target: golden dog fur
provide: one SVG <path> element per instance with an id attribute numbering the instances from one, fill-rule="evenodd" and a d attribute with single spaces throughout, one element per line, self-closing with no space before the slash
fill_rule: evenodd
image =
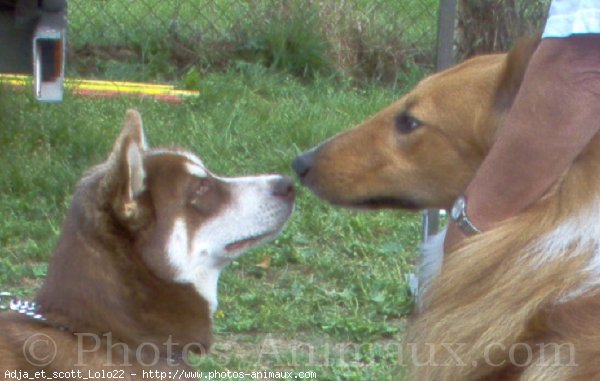
<path id="1" fill-rule="evenodd" d="M 441 274 L 432 284 L 425 296 L 427 309 L 410 324 L 405 354 L 411 366 L 410 379 L 415 381 L 500 380 L 600 380 L 600 166 L 600 137 L 596 136 L 555 186 L 540 200 L 524 212 L 486 233 L 472 237 L 462 248 L 446 256 Z M 512 103 L 537 40 L 527 40 L 518 45 L 509 53 L 475 57 L 453 68 L 425 79 L 406 95 L 362 124 L 338 135 L 298 158 L 294 165 L 303 183 L 318 195 L 337 205 L 355 207 L 448 208 L 467 185 L 494 140 L 494 134 Z M 398 131 L 398 117 L 405 114 L 421 123 L 409 133 Z"/>

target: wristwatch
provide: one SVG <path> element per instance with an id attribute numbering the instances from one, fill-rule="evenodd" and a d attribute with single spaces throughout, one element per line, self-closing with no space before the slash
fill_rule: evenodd
<path id="1" fill-rule="evenodd" d="M 450 215 L 451 220 L 456 223 L 465 234 L 470 235 L 481 233 L 481 231 L 475 227 L 469 219 L 467 215 L 467 201 L 464 195 L 457 198 L 452 208 Z"/>

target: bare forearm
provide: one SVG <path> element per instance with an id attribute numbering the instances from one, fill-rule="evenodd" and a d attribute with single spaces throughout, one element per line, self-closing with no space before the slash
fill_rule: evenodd
<path id="1" fill-rule="evenodd" d="M 522 86 L 504 123 L 499 131 L 495 142 L 466 192 L 469 203 L 469 217 L 482 230 L 488 229 L 498 222 L 519 212 L 541 197 L 560 177 L 600 128 L 600 35 L 586 35 L 559 39 L 544 39 L 529 64 Z"/>

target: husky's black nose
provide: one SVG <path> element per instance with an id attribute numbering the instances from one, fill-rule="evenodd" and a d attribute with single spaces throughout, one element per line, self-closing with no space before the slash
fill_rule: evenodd
<path id="1" fill-rule="evenodd" d="M 294 198 L 294 187 L 292 179 L 286 176 L 282 176 L 282 177 L 276 180 L 275 181 L 272 186 L 272 195 L 277 197 L 286 198 Z"/>
<path id="2" fill-rule="evenodd" d="M 304 177 L 309 173 L 312 166 L 313 156 L 313 151 L 311 150 L 300 155 L 295 158 L 292 163 L 292 167 L 300 179 Z"/>

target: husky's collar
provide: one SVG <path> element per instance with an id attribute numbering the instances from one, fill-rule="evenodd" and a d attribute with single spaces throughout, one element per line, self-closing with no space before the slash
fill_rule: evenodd
<path id="1" fill-rule="evenodd" d="M 25 316 L 31 319 L 45 324 L 65 332 L 75 333 L 72 329 L 66 326 L 49 320 L 38 311 L 39 307 L 38 303 L 13 298 L 13 294 L 6 292 L 0 292 L 0 312 L 9 311 Z M 165 355 L 161 353 L 158 358 L 169 361 L 176 361 L 183 358 L 184 354 L 180 352 L 176 352 Z"/>
<path id="2" fill-rule="evenodd" d="M 34 302 L 12 298 L 12 294 L 5 292 L 0 292 L 0 311 L 11 311 L 49 325 L 62 331 L 72 331 L 66 326 L 50 321 L 38 311 L 39 306 Z M 4 300 L 8 299 L 9 297 L 10 299 L 7 305 Z"/>

